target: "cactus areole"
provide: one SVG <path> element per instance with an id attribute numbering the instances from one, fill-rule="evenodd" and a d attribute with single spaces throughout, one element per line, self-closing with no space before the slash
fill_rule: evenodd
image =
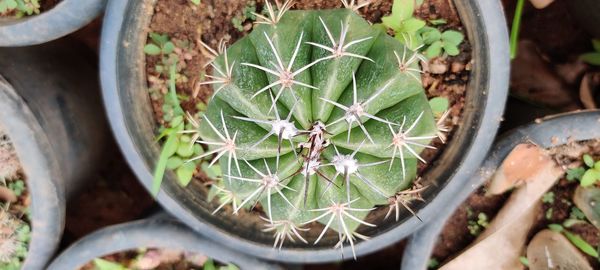
<path id="1" fill-rule="evenodd" d="M 275 13 L 271 8 L 270 17 L 261 17 L 252 33 L 227 48 L 223 47 L 212 63 L 213 72 L 204 83 L 213 85 L 214 93 L 197 131 L 201 139 L 197 142 L 210 149 L 201 158 L 214 156 L 223 173 L 223 178 L 215 182 L 219 195 L 233 205 L 234 213 L 261 204 L 267 229 L 275 234 L 275 246 L 281 247 L 286 238 L 306 242 L 302 235 L 310 223 L 319 222 L 325 226 L 315 244 L 330 230 L 338 234 L 340 249 L 348 242 L 353 250 L 356 240 L 368 238 L 356 232 L 358 226 L 377 226 L 365 221 L 366 215 L 378 205 L 389 205 L 391 211 L 400 207 L 416 197 L 422 188 L 415 184 L 418 161 L 425 162 L 418 154 L 436 137 L 438 130 L 420 79 L 420 55 L 408 49 L 381 29 L 374 27 L 350 9 L 311 11 L 287 11 L 285 5 Z"/>

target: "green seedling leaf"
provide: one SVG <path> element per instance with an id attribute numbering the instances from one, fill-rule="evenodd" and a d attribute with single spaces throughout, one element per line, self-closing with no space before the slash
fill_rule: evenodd
<path id="1" fill-rule="evenodd" d="M 591 245 L 584 240 L 579 236 L 574 234 L 567 231 L 563 231 L 564 235 L 568 238 L 570 242 L 583 252 L 586 254 L 595 258 L 598 258 L 599 255 L 597 250 Z"/>
<path id="2" fill-rule="evenodd" d="M 169 54 L 173 52 L 175 48 L 175 45 L 171 42 L 170 41 L 165 43 L 162 49 L 162 53 L 165 54 Z"/>
<path id="3" fill-rule="evenodd" d="M 600 161 L 597 161 L 594 165 L 593 169 L 594 168 L 596 170 L 600 171 Z"/>
<path id="4" fill-rule="evenodd" d="M 216 268 L 213 260 L 212 259 L 208 259 L 204 264 L 203 266 L 203 270 L 216 270 Z"/>
<path id="5" fill-rule="evenodd" d="M 440 56 L 442 52 L 442 48 L 443 44 L 441 41 L 436 41 L 433 43 L 427 48 L 425 53 L 428 58 L 434 58 Z"/>
<path id="6" fill-rule="evenodd" d="M 200 5 L 201 1 L 202 0 L 190 0 L 193 4 L 197 6 Z"/>
<path id="7" fill-rule="evenodd" d="M 593 159 L 590 155 L 586 154 L 584 155 L 583 156 L 583 160 L 586 165 L 591 168 L 592 167 L 594 167 L 594 163 L 595 163 Z"/>
<path id="8" fill-rule="evenodd" d="M 581 179 L 580 185 L 584 187 L 588 187 L 594 185 L 600 178 L 600 171 L 598 171 L 594 169 L 588 169 L 584 174 Z"/>
<path id="9" fill-rule="evenodd" d="M 581 180 L 586 170 L 584 168 L 580 167 L 576 168 L 568 169 L 567 172 L 567 177 L 566 177 L 568 181 Z"/>
<path id="10" fill-rule="evenodd" d="M 392 13 L 388 16 L 382 18 L 382 23 L 387 27 L 396 30 L 400 29 L 402 26 L 402 22 L 407 19 L 412 18 L 414 11 L 414 0 L 394 0 L 392 8 Z"/>
<path id="11" fill-rule="evenodd" d="M 440 40 L 442 36 L 442 34 L 438 29 L 431 27 L 424 27 L 420 32 L 422 39 L 424 44 L 431 44 L 435 42 Z"/>
<path id="12" fill-rule="evenodd" d="M 170 170 L 174 170 L 178 168 L 183 165 L 184 161 L 179 157 L 175 156 L 171 156 L 167 161 L 167 163 L 166 168 Z"/>
<path id="13" fill-rule="evenodd" d="M 227 264 L 229 265 L 219 267 L 219 270 L 239 270 L 239 269 L 236 265 L 232 264 Z"/>
<path id="14" fill-rule="evenodd" d="M 461 33 L 457 31 L 452 30 L 448 30 L 444 32 L 443 32 L 441 36 L 442 40 L 447 44 L 451 44 L 455 46 L 457 46 L 461 43 L 462 43 L 464 39 L 464 35 Z"/>
<path id="15" fill-rule="evenodd" d="M 153 196 L 157 196 L 163 179 L 167 164 L 169 158 L 176 152 L 178 144 L 178 138 L 176 133 L 171 133 L 167 138 L 162 150 L 157 164 L 155 169 L 153 183 L 152 188 L 152 192 Z"/>
<path id="16" fill-rule="evenodd" d="M 149 55 L 159 55 L 161 52 L 161 50 L 157 45 L 153 44 L 146 44 L 144 48 L 144 52 Z"/>
<path id="17" fill-rule="evenodd" d="M 418 19 L 414 18 L 410 18 L 404 21 L 403 20 L 402 26 L 399 32 L 413 33 L 424 27 L 426 25 L 425 21 Z"/>
<path id="18" fill-rule="evenodd" d="M 129 269 L 119 264 L 109 261 L 102 259 L 98 258 L 93 260 L 94 265 L 97 269 L 98 270 L 129 270 Z"/>
<path id="19" fill-rule="evenodd" d="M 444 19 L 436 19 L 432 20 L 429 20 L 429 23 L 432 25 L 436 25 L 434 26 L 446 24 L 448 22 Z"/>
<path id="20" fill-rule="evenodd" d="M 444 51 L 450 56 L 455 56 L 459 54 L 460 52 L 460 51 L 457 46 L 456 46 L 452 44 L 444 43 L 443 46 Z"/>
<path id="21" fill-rule="evenodd" d="M 524 265 L 525 267 L 529 267 L 529 261 L 526 257 L 522 256 L 521 257 L 520 255 L 519 260 L 523 266 Z"/>
<path id="22" fill-rule="evenodd" d="M 600 52 L 600 39 L 593 39 L 592 42 L 593 47 L 596 52 Z"/>
<path id="23" fill-rule="evenodd" d="M 179 184 L 183 187 L 186 187 L 190 182 L 191 181 L 196 170 L 196 166 L 195 163 L 191 162 L 187 162 L 182 165 L 178 168 L 177 167 L 176 173 L 178 180 Z"/>
<path id="24" fill-rule="evenodd" d="M 565 229 L 561 226 L 563 225 L 557 224 L 550 224 L 549 223 L 548 228 L 551 230 L 555 232 L 563 232 L 564 230 Z"/>

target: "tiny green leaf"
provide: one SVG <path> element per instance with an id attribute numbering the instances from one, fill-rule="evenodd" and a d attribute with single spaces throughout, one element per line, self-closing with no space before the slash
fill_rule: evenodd
<path id="1" fill-rule="evenodd" d="M 595 184 L 596 181 L 600 179 L 600 172 L 594 169 L 588 169 L 584 174 L 581 179 L 580 185 L 584 187 L 588 187 L 594 184 Z"/>
<path id="2" fill-rule="evenodd" d="M 461 33 L 457 31 L 452 30 L 448 30 L 444 32 L 443 31 L 441 39 L 445 42 L 443 43 L 448 43 L 457 46 L 464 40 L 464 35 Z"/>
<path id="3" fill-rule="evenodd" d="M 98 258 L 93 260 L 94 265 L 97 269 L 98 270 L 127 270 L 129 269 L 119 264 L 109 261 L 102 259 Z"/>
<path id="4" fill-rule="evenodd" d="M 426 51 L 426 55 L 428 58 L 432 58 L 440 56 L 442 51 L 442 42 L 440 41 L 436 41 L 429 46 Z"/>
<path id="5" fill-rule="evenodd" d="M 455 56 L 459 54 L 460 52 L 457 46 L 448 43 L 444 43 L 443 46 L 444 50 L 447 54 L 451 56 Z"/>
<path id="6" fill-rule="evenodd" d="M 599 255 L 596 249 L 579 236 L 564 230 L 564 234 L 571 242 L 574 245 L 583 252 L 597 259 Z"/>
<path id="7" fill-rule="evenodd" d="M 447 23 L 448 22 L 444 19 L 436 19 L 432 20 L 429 20 L 429 23 L 432 25 L 442 25 Z"/>
<path id="8" fill-rule="evenodd" d="M 184 187 L 185 187 L 189 184 L 193 177 L 194 173 L 196 169 L 196 165 L 192 162 L 187 162 L 189 163 L 185 163 L 176 170 L 176 174 L 178 179 L 179 184 Z"/>
<path id="9" fill-rule="evenodd" d="M 585 164 L 589 167 L 594 167 L 594 161 L 592 157 L 590 155 L 586 154 L 584 155 L 583 156 L 583 160 Z"/>
<path id="10" fill-rule="evenodd" d="M 212 259 L 208 259 L 204 264 L 203 266 L 203 270 L 216 270 L 216 268 Z"/>
<path id="11" fill-rule="evenodd" d="M 424 27 L 426 24 L 425 22 L 419 19 L 413 18 L 409 18 L 402 23 L 402 32 L 405 32 L 410 33 L 415 32 Z"/>
<path id="12" fill-rule="evenodd" d="M 428 101 L 434 114 L 434 115 L 438 117 L 442 115 L 449 107 L 449 102 L 447 98 L 443 97 L 435 97 Z"/>
<path id="13" fill-rule="evenodd" d="M 162 53 L 167 54 L 169 54 L 173 52 L 175 48 L 175 45 L 171 42 L 169 41 L 165 43 L 162 49 Z"/>
<path id="14" fill-rule="evenodd" d="M 188 158 L 192 156 L 194 154 L 194 150 L 193 145 L 188 142 L 190 141 L 186 142 L 180 142 L 177 149 L 176 153 L 180 156 L 184 158 Z"/>
<path id="15" fill-rule="evenodd" d="M 522 264 L 526 267 L 529 267 L 529 261 L 526 257 L 522 256 L 521 257 L 520 255 L 519 260 L 521 263 Z"/>
<path id="16" fill-rule="evenodd" d="M 174 170 L 181 166 L 184 162 L 180 157 L 175 156 L 168 158 L 166 168 L 172 170 Z"/>
<path id="17" fill-rule="evenodd" d="M 593 39 L 592 42 L 593 47 L 596 52 L 600 52 L 600 39 Z"/>
<path id="18" fill-rule="evenodd" d="M 580 180 L 583 176 L 586 170 L 584 168 L 580 167 L 576 168 L 568 169 L 567 172 L 567 177 L 566 177 L 568 181 Z"/>
<path id="19" fill-rule="evenodd" d="M 149 55 L 159 55 L 161 52 L 161 50 L 157 45 L 153 44 L 146 44 L 144 48 L 144 52 Z"/>
<path id="20" fill-rule="evenodd" d="M 594 165 L 594 169 L 600 171 L 600 161 L 597 161 Z"/>
<path id="21" fill-rule="evenodd" d="M 581 55 L 581 59 L 585 62 L 592 65 L 600 65 L 600 53 L 598 52 L 593 52 L 591 53 L 586 53 Z"/>
<path id="22" fill-rule="evenodd" d="M 555 232 L 560 232 L 564 231 L 564 227 L 563 229 L 562 225 L 558 224 L 550 224 L 549 223 L 548 228 L 551 230 Z"/>
<path id="23" fill-rule="evenodd" d="M 442 33 L 437 29 L 432 27 L 424 27 L 421 32 L 421 36 L 423 40 L 423 43 L 427 44 L 431 44 L 436 41 L 440 41 Z"/>
<path id="24" fill-rule="evenodd" d="M 197 6 L 200 5 L 201 1 L 202 0 L 190 0 L 193 4 Z"/>
<path id="25" fill-rule="evenodd" d="M 177 148 L 178 142 L 177 134 L 173 132 L 168 136 L 166 141 L 160 154 L 158 162 L 155 169 L 152 188 L 152 192 L 153 196 L 157 196 L 163 179 L 167 164 L 168 158 L 172 156 L 176 152 Z"/>

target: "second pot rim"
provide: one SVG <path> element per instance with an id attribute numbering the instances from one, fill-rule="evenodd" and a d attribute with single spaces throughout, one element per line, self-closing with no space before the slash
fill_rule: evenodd
<path id="1" fill-rule="evenodd" d="M 107 0 L 62 0 L 49 10 L 39 14 L 18 19 L 3 20 L 0 24 L 0 47 L 8 47 L 36 45 L 57 39 L 73 32 L 84 26 L 100 15 L 105 6 Z"/>
<path id="2" fill-rule="evenodd" d="M 241 269 L 253 269 L 262 270 L 271 269 L 275 270 L 280 269 L 277 265 L 267 263 L 252 257 L 236 253 L 229 248 L 204 238 L 194 233 L 182 224 L 166 214 L 159 214 L 152 217 L 110 226 L 98 230 L 82 238 L 71 245 L 55 258 L 47 268 L 49 270 L 78 269 L 95 259 L 108 255 L 140 248 L 161 248 L 201 254 L 223 263 L 233 263 Z"/>
<path id="3" fill-rule="evenodd" d="M 422 228 L 411 236 L 405 251 L 401 269 L 425 269 L 439 235 L 454 212 L 477 188 L 485 183 L 493 174 L 513 148 L 520 143 L 532 142 L 545 148 L 554 147 L 566 144 L 572 141 L 582 141 L 596 138 L 600 138 L 600 110 L 583 110 L 547 116 L 532 123 L 516 128 L 501 135 L 493 147 L 488 156 L 476 174 L 468 180 L 461 190 L 455 194 L 454 200 L 448 202 L 447 208 L 452 210 L 441 212 L 436 219 Z M 585 129 L 577 129 L 581 126 L 589 127 Z M 596 124 L 597 129 L 590 128 Z"/>
<path id="4" fill-rule="evenodd" d="M 63 191 L 59 186 L 60 176 L 57 171 L 52 169 L 53 153 L 50 149 L 50 143 L 38 121 L 24 100 L 0 74 L 0 123 L 10 139 L 25 175 L 25 181 L 31 202 L 30 209 L 32 217 L 30 222 L 31 238 L 29 243 L 27 256 L 23 264 L 23 269 L 42 269 L 46 261 L 50 259 L 58 245 L 64 224 L 65 211 L 63 197 Z"/>
<path id="5" fill-rule="evenodd" d="M 486 58 L 486 73 L 482 75 L 484 79 L 486 92 L 480 94 L 484 104 L 480 117 L 476 120 L 472 128 L 480 129 L 469 142 L 466 148 L 477 148 L 477 151 L 467 151 L 468 155 L 460 156 L 460 164 L 445 183 L 452 182 L 464 182 L 474 173 L 485 156 L 495 136 L 504 108 L 508 86 L 509 67 L 508 38 L 502 7 L 498 1 L 457 0 L 463 5 L 472 4 L 478 7 L 475 17 L 482 22 L 481 28 L 488 34 L 480 37 L 488 51 L 484 54 Z M 110 120 L 113 132 L 129 164 L 145 187 L 150 190 L 152 174 L 131 136 L 131 132 L 124 116 L 126 109 L 121 101 L 122 95 L 119 91 L 117 55 L 122 46 L 121 29 L 129 2 L 120 0 L 111 0 L 108 5 L 103 27 L 101 47 L 101 77 L 105 107 Z M 189 226 L 217 242 L 226 243 L 241 252 L 266 259 L 295 263 L 312 263 L 329 262 L 352 258 L 351 249 L 345 249 L 343 255 L 338 249 L 315 249 L 285 248 L 279 251 L 269 246 L 230 234 L 225 230 L 207 222 L 202 222 L 186 208 L 165 192 L 160 192 L 157 198 L 162 206 Z M 355 245 L 357 256 L 368 254 L 403 239 L 423 224 L 417 217 L 411 217 L 402 224 L 380 233 L 368 241 L 363 241 Z M 451 200 L 456 190 L 448 189 L 440 192 L 427 205 L 420 209 L 419 216 L 422 220 L 427 221 L 433 218 L 441 207 Z"/>

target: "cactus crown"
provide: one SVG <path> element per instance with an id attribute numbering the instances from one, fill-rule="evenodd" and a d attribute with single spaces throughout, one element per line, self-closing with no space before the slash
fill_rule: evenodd
<path id="1" fill-rule="evenodd" d="M 320 11 L 287 11 L 290 6 L 287 2 L 277 11 L 269 5 L 269 17 L 262 17 L 252 33 L 233 44 L 212 62 L 213 73 L 205 83 L 213 85 L 215 93 L 196 131 L 201 139 L 196 142 L 210 149 L 194 160 L 214 156 L 224 174 L 214 185 L 224 204 L 233 203 L 235 213 L 243 208 L 261 204 L 266 216 L 266 231 L 274 231 L 275 245 L 281 247 L 285 238 L 307 241 L 302 237 L 302 226 L 317 221 L 326 226 L 314 244 L 330 229 L 338 232 L 340 249 L 346 241 L 354 248 L 356 238 L 367 239 L 355 231 L 359 225 L 376 226 L 363 220 L 376 205 L 390 205 L 390 211 L 409 202 L 423 188 L 413 186 L 412 181 L 416 178 L 417 160 L 425 161 L 418 155 L 437 134 L 436 124 L 421 83 L 419 61 L 423 58 L 353 12 L 352 8 Z"/>

